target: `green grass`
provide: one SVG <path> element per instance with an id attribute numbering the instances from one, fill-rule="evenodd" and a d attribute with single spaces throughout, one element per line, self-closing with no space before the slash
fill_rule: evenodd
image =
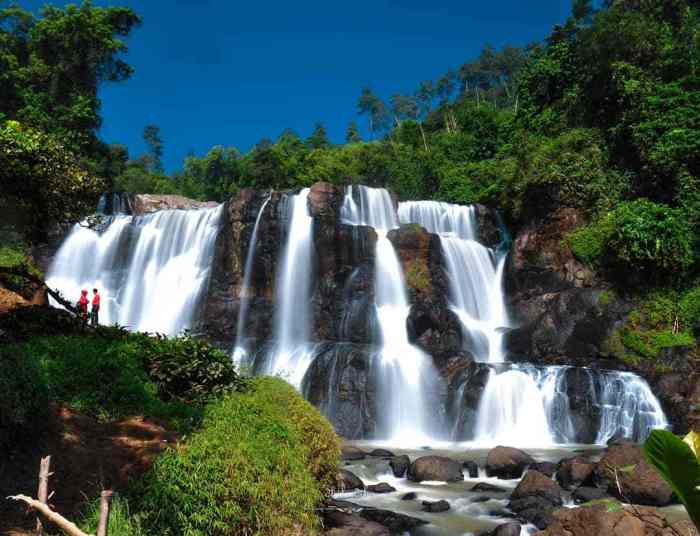
<path id="1" fill-rule="evenodd" d="M 109 520 L 109 534 L 113 536 L 146 536 L 149 534 L 144 530 L 140 517 L 132 513 L 127 499 L 117 494 L 112 497 Z M 89 534 L 95 534 L 98 524 L 100 513 L 100 503 L 98 499 L 89 503 L 79 525 L 82 530 Z"/>
<path id="2" fill-rule="evenodd" d="M 139 490 L 139 502 L 145 525 L 152 535 L 260 535 L 317 534 L 321 529 L 315 509 L 328 491 L 337 469 L 339 454 L 338 440 L 329 423 L 287 383 L 279 378 L 255 379 L 247 392 L 230 394 L 208 406 L 201 429 L 191 435 L 186 444 L 159 457 Z"/>

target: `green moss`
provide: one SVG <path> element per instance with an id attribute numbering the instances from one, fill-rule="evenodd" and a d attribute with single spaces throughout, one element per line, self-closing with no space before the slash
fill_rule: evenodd
<path id="1" fill-rule="evenodd" d="M 409 263 L 405 271 L 405 279 L 408 286 L 415 290 L 426 292 L 431 286 L 431 279 L 429 271 L 425 265 L 417 263 Z"/>
<path id="2" fill-rule="evenodd" d="M 325 495 L 337 469 L 339 457 L 339 441 L 328 422 L 288 384 L 277 378 L 256 379 L 247 393 L 231 394 L 208 407 L 201 429 L 190 436 L 186 445 L 166 453 L 159 458 L 143 483 L 141 507 L 147 528 L 152 534 L 169 535 L 183 534 L 260 535 L 317 534 L 322 530 L 315 510 Z"/>
<path id="3" fill-rule="evenodd" d="M 607 512 L 611 513 L 616 512 L 623 510 L 623 506 L 620 502 L 613 499 L 599 499 L 597 500 L 590 501 L 581 505 L 581 507 L 589 507 L 604 506 Z"/>
<path id="4" fill-rule="evenodd" d="M 610 304 L 613 299 L 615 299 L 616 295 L 614 291 L 612 290 L 608 290 L 601 292 L 601 293 L 599 297 L 599 304 L 603 306 L 606 306 Z"/>
<path id="5" fill-rule="evenodd" d="M 607 244 L 613 232 L 613 221 L 611 216 L 607 215 L 590 224 L 577 229 L 565 237 L 565 242 L 571 249 L 573 254 L 581 261 L 589 265 L 593 265 L 600 262 L 606 251 Z"/>

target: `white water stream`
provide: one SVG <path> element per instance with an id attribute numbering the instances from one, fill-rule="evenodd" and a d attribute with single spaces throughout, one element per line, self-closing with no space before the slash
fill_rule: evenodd
<path id="1" fill-rule="evenodd" d="M 76 302 L 80 295 L 80 290 L 98 288 L 102 298 L 100 316 L 100 324 L 119 324 L 132 330 L 154 332 L 173 335 L 191 327 L 198 301 L 207 284 L 222 207 L 194 210 L 168 210 L 137 217 L 121 214 L 114 216 L 103 233 L 76 224 L 59 250 L 47 274 L 47 285 L 59 290 L 69 301 Z"/>

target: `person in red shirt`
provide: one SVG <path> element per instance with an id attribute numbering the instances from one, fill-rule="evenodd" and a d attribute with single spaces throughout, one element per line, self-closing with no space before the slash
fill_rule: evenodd
<path id="1" fill-rule="evenodd" d="M 98 320 L 100 305 L 100 296 L 98 292 L 98 289 L 94 288 L 93 291 L 92 307 L 91 326 L 98 326 Z"/>
<path id="2" fill-rule="evenodd" d="M 82 290 L 81 295 L 77 304 L 78 313 L 81 320 L 83 326 L 87 325 L 88 315 L 88 302 L 89 304 L 88 295 L 88 290 Z"/>

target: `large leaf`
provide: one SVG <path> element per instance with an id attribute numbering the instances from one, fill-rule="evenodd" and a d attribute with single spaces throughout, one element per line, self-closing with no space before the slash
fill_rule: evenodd
<path id="1" fill-rule="evenodd" d="M 695 525 L 700 527 L 700 462 L 689 445 L 669 431 L 661 430 L 654 430 L 650 435 L 644 446 L 645 455 L 648 462 L 655 467 L 685 505 L 688 512 Z"/>
<path id="2" fill-rule="evenodd" d="M 694 453 L 696 457 L 700 460 L 700 434 L 693 431 L 689 432 L 682 441 L 689 445 L 691 449 Z"/>

